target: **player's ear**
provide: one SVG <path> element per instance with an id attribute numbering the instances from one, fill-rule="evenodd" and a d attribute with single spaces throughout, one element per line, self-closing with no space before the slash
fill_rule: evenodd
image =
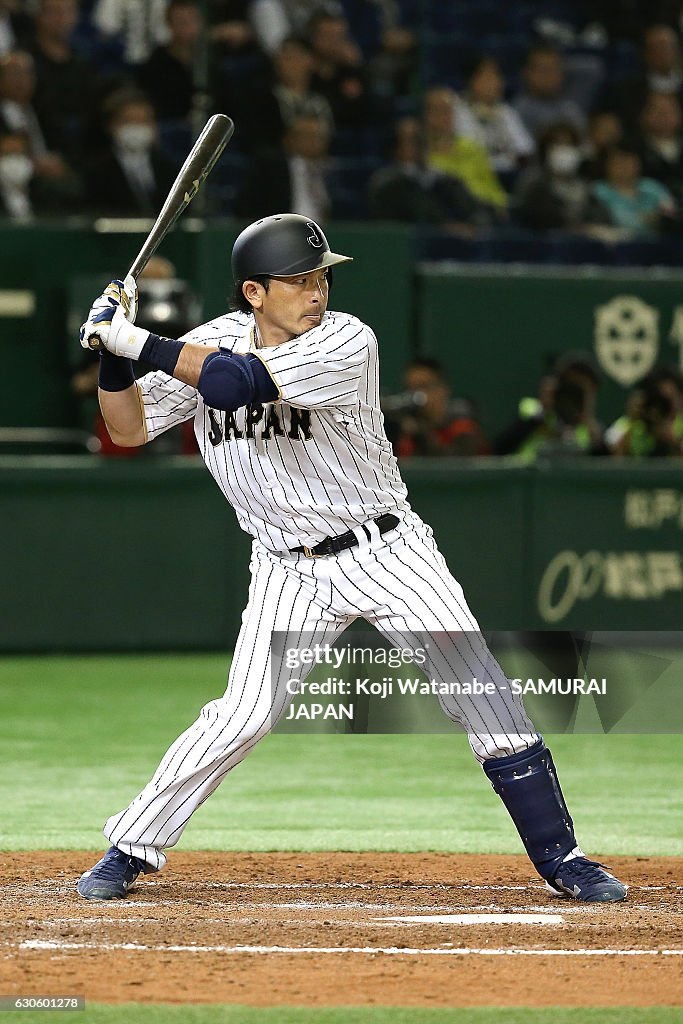
<path id="1" fill-rule="evenodd" d="M 259 308 L 262 306 L 264 289 L 260 282 L 253 280 L 245 280 L 242 284 L 242 294 L 250 305 L 254 308 Z"/>

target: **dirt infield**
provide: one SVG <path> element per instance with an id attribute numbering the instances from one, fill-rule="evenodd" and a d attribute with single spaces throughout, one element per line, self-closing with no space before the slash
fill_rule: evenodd
<path id="1" fill-rule="evenodd" d="M 683 1003 L 683 860 L 670 858 L 612 858 L 611 865 L 631 886 L 627 902 L 610 906 L 586 906 L 548 896 L 523 857 L 428 854 L 253 854 L 175 853 L 163 873 L 143 878 L 125 901 L 92 904 L 76 896 L 75 878 L 94 861 L 92 854 L 40 852 L 3 855 L 0 876 L 2 911 L 0 923 L 0 992 L 7 994 L 84 994 L 88 1000 L 110 1002 L 231 1002 L 243 1004 L 457 1006 L 492 1005 L 679 1005 Z M 455 915 L 457 920 L 424 921 Z"/>

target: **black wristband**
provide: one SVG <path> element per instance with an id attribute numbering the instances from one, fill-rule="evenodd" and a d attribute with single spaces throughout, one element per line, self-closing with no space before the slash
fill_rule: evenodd
<path id="1" fill-rule="evenodd" d="M 99 375 L 98 385 L 101 390 L 111 392 L 119 392 L 127 389 L 135 383 L 135 376 L 132 360 L 117 356 L 103 348 L 100 352 Z"/>
<path id="2" fill-rule="evenodd" d="M 139 359 L 147 363 L 154 368 L 161 370 L 172 376 L 182 349 L 185 343 L 174 339 L 163 338 L 151 332 L 140 353 Z"/>

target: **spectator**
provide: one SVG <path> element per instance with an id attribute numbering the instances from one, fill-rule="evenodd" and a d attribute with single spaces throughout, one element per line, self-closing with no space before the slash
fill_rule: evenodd
<path id="1" fill-rule="evenodd" d="M 29 15 L 15 9 L 16 5 L 10 0 L 0 0 L 0 59 L 6 56 L 11 52 L 25 45 L 32 32 L 32 20 Z"/>
<path id="2" fill-rule="evenodd" d="M 436 359 L 420 358 L 410 362 L 404 373 L 404 393 L 384 400 L 382 406 L 387 423 L 387 431 L 398 457 L 405 458 L 416 456 L 479 456 L 489 454 L 490 449 L 471 403 L 464 399 L 453 399 L 443 368 Z"/>
<path id="3" fill-rule="evenodd" d="M 446 228 L 454 233 L 471 236 L 477 227 L 491 222 L 490 210 L 476 199 L 458 178 L 451 177 L 426 166 L 422 131 L 419 122 L 413 118 L 402 118 L 395 129 L 392 151 L 393 162 L 375 173 L 369 183 L 368 195 L 371 214 L 376 219 L 438 226 Z"/>
<path id="4" fill-rule="evenodd" d="M 79 17 L 75 0 L 39 0 L 32 51 L 35 63 L 36 81 L 35 108 L 49 147 L 69 157 L 79 158 L 83 150 L 83 136 L 86 121 L 92 110 L 96 91 L 96 80 L 90 65 L 74 52 L 71 40 Z"/>
<path id="5" fill-rule="evenodd" d="M 537 44 L 530 49 L 522 68 L 523 87 L 514 100 L 513 105 L 531 136 L 536 139 L 542 130 L 552 124 L 562 122 L 571 123 L 582 134 L 585 123 L 585 115 L 578 105 L 565 94 L 565 69 L 563 57 L 557 49 L 547 44 Z"/>
<path id="6" fill-rule="evenodd" d="M 252 5 L 250 0 L 209 0 L 210 39 L 213 44 L 218 47 L 222 55 L 231 55 L 240 56 L 257 53 L 256 38 L 249 21 L 249 9 Z"/>
<path id="7" fill-rule="evenodd" d="M 329 219 L 331 203 L 326 181 L 328 168 L 329 130 L 325 120 L 307 115 L 302 115 L 293 120 L 283 137 L 284 152 L 263 153 L 256 157 L 247 171 L 235 202 L 235 212 L 240 216 L 251 219 L 286 211 L 309 217 L 319 223 Z"/>
<path id="8" fill-rule="evenodd" d="M 47 146 L 43 132 L 33 106 L 33 101 L 35 94 L 35 70 L 33 58 L 29 53 L 22 51 L 14 51 L 0 60 L 0 129 L 7 131 L 20 131 L 26 133 L 30 139 L 31 155 L 35 158 L 43 156 L 47 153 Z"/>
<path id="9" fill-rule="evenodd" d="M 681 101 L 676 93 L 659 93 L 653 92 L 648 95 L 641 114 L 640 122 L 641 130 L 639 144 L 643 175 L 648 178 L 653 178 L 665 185 L 679 202 L 683 199 L 683 145 Z"/>
<path id="10" fill-rule="evenodd" d="M 542 379 L 538 398 L 525 397 L 520 402 L 517 417 L 496 440 L 495 453 L 502 455 L 513 454 L 525 461 L 532 461 L 541 456 L 603 455 L 608 454 L 602 427 L 596 417 L 597 398 L 600 385 L 600 376 L 593 359 L 588 353 L 569 353 L 558 360 L 551 372 Z"/>
<path id="11" fill-rule="evenodd" d="M 582 233 L 588 230 L 588 224 L 597 219 L 607 220 L 607 214 L 597 217 L 589 185 L 580 172 L 581 159 L 580 136 L 572 123 L 549 126 L 539 137 L 538 164 L 522 174 L 517 183 L 514 205 L 517 220 L 525 227 L 537 231 L 559 230 Z"/>
<path id="12" fill-rule="evenodd" d="M 165 12 L 168 0 L 100 0 L 96 0 L 91 17 L 95 27 L 104 37 L 122 40 L 124 62 L 130 65 L 136 65 L 146 62 L 156 47 L 168 41 L 168 28 L 165 18 Z"/>
<path id="13" fill-rule="evenodd" d="M 326 97 L 330 105 L 336 125 L 349 128 L 359 128 L 369 125 L 374 119 L 374 107 L 366 80 L 361 51 L 350 35 L 347 21 L 342 15 L 320 11 L 310 19 L 307 32 L 314 58 L 314 73 L 311 83 L 312 89 Z"/>
<path id="14" fill-rule="evenodd" d="M 157 147 L 157 128 L 152 106 L 144 95 L 127 91 L 111 94 L 105 106 L 105 117 L 110 141 L 108 148 L 90 166 L 88 176 L 88 193 L 89 203 L 95 213 L 116 216 L 156 216 L 165 198 L 175 174 Z"/>
<path id="15" fill-rule="evenodd" d="M 170 0 L 165 14 L 169 38 L 167 43 L 156 48 L 147 62 L 140 67 L 137 78 L 141 87 L 153 104 L 157 118 L 178 119 L 188 118 L 192 110 L 195 93 L 194 76 L 194 64 L 197 58 L 202 27 L 202 16 L 196 0 Z"/>
<path id="16" fill-rule="evenodd" d="M 680 97 L 683 91 L 683 62 L 679 37 L 670 26 L 662 24 L 652 24 L 644 31 L 642 39 L 642 68 L 634 77 L 615 84 L 606 97 L 605 104 L 615 110 L 630 133 L 638 130 L 638 114 L 642 109 L 649 93 L 654 92 L 674 93 Z"/>
<path id="17" fill-rule="evenodd" d="M 340 4 L 329 0 L 252 0 L 250 12 L 250 21 L 260 47 L 269 55 L 274 55 L 278 50 L 285 39 L 294 35 L 303 35 L 312 17 L 320 12 L 327 13 L 343 18 L 343 10 Z"/>
<path id="18" fill-rule="evenodd" d="M 479 55 L 474 62 L 467 79 L 466 91 L 456 101 L 456 127 L 459 135 L 471 139 L 485 148 L 493 169 L 499 174 L 512 174 L 534 153 L 535 145 L 516 110 L 504 101 L 505 82 L 497 61 L 488 55 Z"/>
<path id="19" fill-rule="evenodd" d="M 402 6 L 392 0 L 378 0 L 374 6 L 379 25 L 378 39 L 368 63 L 368 76 L 374 94 L 385 97 L 406 96 L 412 91 L 418 63 L 419 49 L 417 35 L 404 23 Z M 359 5 L 355 4 L 354 10 L 367 10 L 368 4 Z"/>
<path id="20" fill-rule="evenodd" d="M 0 134 L 0 211 L 3 217 L 15 223 L 28 223 L 34 218 L 34 209 L 31 194 L 31 184 L 34 173 L 33 163 L 30 153 L 30 143 L 28 137 L 18 132 Z"/>
<path id="21" fill-rule="evenodd" d="M 683 377 L 678 370 L 661 364 L 651 371 L 629 398 L 626 414 L 615 421 L 606 432 L 605 436 L 612 454 L 636 457 L 644 457 L 681 454 L 683 450 Z"/>
<path id="22" fill-rule="evenodd" d="M 252 150 L 263 148 L 268 143 L 272 146 L 280 144 L 286 129 L 299 117 L 313 117 L 324 121 L 331 133 L 333 126 L 332 110 L 325 97 L 311 90 L 310 84 L 313 73 L 313 56 L 309 45 L 304 40 L 291 37 L 283 41 L 273 59 L 274 85 L 267 91 L 249 97 L 250 116 L 243 117 L 241 137 L 243 145 Z"/>
<path id="23" fill-rule="evenodd" d="M 635 458 L 677 456 L 683 455 L 683 443 L 677 427 L 677 412 L 676 403 L 666 389 L 656 377 L 650 377 L 645 379 L 637 390 L 630 408 L 629 419 L 619 439 L 613 444 L 612 453 L 617 456 L 627 456 Z"/>
<path id="24" fill-rule="evenodd" d="M 31 154 L 31 142 L 27 135 L 21 132 L 8 132 L 0 134 L 0 215 L 16 223 L 29 223 L 37 216 L 64 214 L 75 208 L 81 197 L 76 179 L 71 176 L 63 180 L 41 177 L 37 174 L 34 160 Z"/>
<path id="25" fill-rule="evenodd" d="M 603 161 L 604 177 L 592 185 L 592 194 L 606 213 L 611 224 L 618 229 L 623 238 L 655 238 L 665 230 L 676 230 L 678 223 L 678 209 L 672 195 L 666 187 L 653 179 L 642 177 L 640 156 L 635 148 L 623 143 L 608 150 Z"/>
<path id="26" fill-rule="evenodd" d="M 594 180 L 601 176 L 603 158 L 607 149 L 621 142 L 623 135 L 622 123 L 614 111 L 603 109 L 597 109 L 589 114 L 586 134 L 582 147 L 583 161 L 581 165 L 581 172 L 583 177 L 589 180 Z"/>
<path id="27" fill-rule="evenodd" d="M 35 91 L 34 61 L 30 54 L 22 51 L 14 51 L 0 61 L 0 131 L 23 134 L 27 137 L 29 145 L 29 155 L 32 161 L 34 177 L 47 182 L 62 182 L 67 191 L 77 188 L 74 174 L 60 154 L 48 151 L 44 135 L 32 103 Z"/>
<path id="28" fill-rule="evenodd" d="M 428 90 L 425 96 L 423 117 L 426 142 L 428 166 L 445 174 L 458 178 L 479 201 L 486 204 L 499 213 L 504 212 L 507 205 L 507 196 L 491 165 L 485 148 L 474 140 L 456 135 L 456 117 L 455 94 L 450 88 L 437 87 Z"/>

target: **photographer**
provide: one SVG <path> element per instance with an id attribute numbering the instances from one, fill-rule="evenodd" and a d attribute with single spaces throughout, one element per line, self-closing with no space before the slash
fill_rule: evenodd
<path id="1" fill-rule="evenodd" d="M 532 461 L 539 457 L 605 455 L 609 452 L 604 440 L 603 430 L 595 415 L 600 378 L 592 359 L 588 354 L 576 353 L 560 357 L 551 372 L 542 379 L 538 398 L 527 397 L 520 401 L 517 418 L 496 440 L 495 453 L 502 455 L 514 454 L 525 461 Z"/>
<path id="2" fill-rule="evenodd" d="M 681 434 L 681 394 L 680 379 L 675 371 L 662 367 L 646 377 L 630 399 L 628 417 L 616 422 L 622 426 L 618 437 L 615 428 L 610 428 L 613 455 L 639 458 L 648 457 L 679 456 L 683 455 L 683 442 Z"/>
<path id="3" fill-rule="evenodd" d="M 412 361 L 404 371 L 404 393 L 382 399 L 388 435 L 399 458 L 418 456 L 477 456 L 490 454 L 490 447 L 478 422 L 475 409 L 467 399 L 452 399 L 450 386 L 445 378 L 443 368 L 436 359 L 420 358 Z"/>

